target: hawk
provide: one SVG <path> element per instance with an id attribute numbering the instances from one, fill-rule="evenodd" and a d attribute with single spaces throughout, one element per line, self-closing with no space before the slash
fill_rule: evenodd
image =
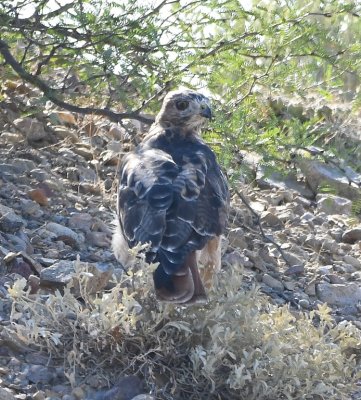
<path id="1" fill-rule="evenodd" d="M 138 147 L 123 158 L 120 169 L 117 208 L 117 225 L 112 242 L 113 251 L 117 259 L 125 266 L 129 263 L 129 249 L 139 243 L 151 243 L 146 255 L 146 261 L 159 264 L 153 275 L 156 294 L 161 301 L 188 304 L 206 301 L 205 287 L 211 286 L 213 273 L 221 268 L 221 244 L 220 237 L 225 228 L 229 209 L 229 194 L 227 182 L 218 164 L 214 153 L 201 138 L 200 129 L 212 115 L 209 99 L 198 92 L 186 89 L 169 92 L 164 99 L 162 107 L 148 133 Z"/>

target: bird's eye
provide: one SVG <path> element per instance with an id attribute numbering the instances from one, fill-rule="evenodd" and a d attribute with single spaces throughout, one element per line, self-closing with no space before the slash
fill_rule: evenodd
<path id="1" fill-rule="evenodd" d="M 181 111 L 185 110 L 188 107 L 189 103 L 190 102 L 183 100 L 181 100 L 176 102 L 176 108 Z"/>

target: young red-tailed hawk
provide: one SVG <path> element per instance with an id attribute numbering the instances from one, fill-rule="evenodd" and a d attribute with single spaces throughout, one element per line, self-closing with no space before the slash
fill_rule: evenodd
<path id="1" fill-rule="evenodd" d="M 200 129 L 206 120 L 212 118 L 209 100 L 201 94 L 191 90 L 179 90 L 168 93 L 150 131 L 140 145 L 132 152 L 126 155 L 122 161 L 120 172 L 117 213 L 119 223 L 113 238 L 113 250 L 118 260 L 125 266 L 129 260 L 128 248 L 140 243 L 151 243 L 146 255 L 147 262 L 160 263 L 154 273 L 154 282 L 157 295 L 160 300 L 176 303 L 192 303 L 204 301 L 206 297 L 203 283 L 207 286 L 211 284 L 214 271 L 220 270 L 221 261 L 220 236 L 225 228 L 229 205 L 229 193 L 226 180 L 218 164 L 214 153 L 200 137 Z M 198 263 L 203 266 L 199 272 Z"/>

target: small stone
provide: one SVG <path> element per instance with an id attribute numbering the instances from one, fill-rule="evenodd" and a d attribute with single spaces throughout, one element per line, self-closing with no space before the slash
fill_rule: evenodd
<path id="1" fill-rule="evenodd" d="M 62 126 L 56 126 L 55 128 L 54 126 L 54 131 L 57 137 L 62 140 L 66 139 L 72 141 L 70 142 L 74 143 L 78 142 L 79 139 L 77 133 L 69 129 Z"/>
<path id="2" fill-rule="evenodd" d="M 134 376 L 129 376 L 121 378 L 116 385 L 109 389 L 98 390 L 88 394 L 85 398 L 85 400 L 109 400 L 107 399 L 116 400 L 131 400 L 142 392 L 142 383 L 138 377 Z"/>
<path id="3" fill-rule="evenodd" d="M 21 205 L 22 214 L 32 217 L 36 219 L 41 217 L 44 213 L 39 206 L 40 205 L 36 202 L 28 199 L 20 199 Z"/>
<path id="4" fill-rule="evenodd" d="M 15 261 L 11 267 L 10 270 L 11 273 L 15 273 L 25 278 L 26 279 L 30 278 L 29 277 L 33 272 L 33 271 L 29 264 L 25 262 L 18 258 Z"/>
<path id="5" fill-rule="evenodd" d="M 90 246 L 94 246 L 104 248 L 109 248 L 111 245 L 111 241 L 106 234 L 107 233 L 101 232 L 89 232 L 86 236 L 86 241 Z"/>
<path id="6" fill-rule="evenodd" d="M 235 248 L 237 248 L 243 250 L 247 248 L 248 246 L 245 239 L 245 233 L 242 228 L 233 228 L 235 229 L 230 229 L 230 230 L 227 237 L 229 241 L 229 246 Z"/>
<path id="7" fill-rule="evenodd" d="M 87 160 L 89 161 L 93 159 L 94 157 L 94 153 L 92 150 L 87 147 L 83 146 L 78 146 L 73 148 L 74 153 L 79 155 L 83 157 Z"/>
<path id="8" fill-rule="evenodd" d="M 266 273 L 266 274 L 263 275 L 262 282 L 266 285 L 270 287 L 275 290 L 279 291 L 283 291 L 284 290 L 284 286 L 283 283 Z"/>
<path id="9" fill-rule="evenodd" d="M 345 279 L 344 278 L 339 276 L 335 274 L 328 274 L 327 277 L 329 279 L 330 283 L 335 284 L 343 284 L 345 283 Z"/>
<path id="10" fill-rule="evenodd" d="M 45 400 L 45 393 L 42 391 L 37 391 L 37 392 L 33 394 L 32 400 Z"/>
<path id="11" fill-rule="evenodd" d="M 290 267 L 285 271 L 285 275 L 289 275 L 287 276 L 294 275 L 300 275 L 304 274 L 305 270 L 304 266 L 302 265 L 294 265 Z"/>
<path id="12" fill-rule="evenodd" d="M 48 198 L 44 189 L 40 188 L 36 189 L 35 189 L 28 191 L 28 195 L 30 198 L 31 199 L 37 203 L 42 206 L 47 206 L 49 202 Z"/>
<path id="13" fill-rule="evenodd" d="M 109 130 L 109 135 L 113 137 L 114 139 L 119 140 L 123 140 L 125 135 L 125 129 L 120 126 L 121 125 L 116 124 L 112 123 Z"/>
<path id="14" fill-rule="evenodd" d="M 356 227 L 358 228 L 353 228 L 345 231 L 342 236 L 342 240 L 343 242 L 352 244 L 356 242 L 361 240 L 361 227 Z"/>
<path id="15" fill-rule="evenodd" d="M 75 116 L 71 112 L 65 111 L 61 111 L 56 113 L 57 116 L 60 121 L 61 122 L 65 124 L 76 125 L 77 125 L 77 122 Z"/>
<path id="16" fill-rule="evenodd" d="M 342 197 L 331 195 L 317 195 L 316 199 L 317 201 L 317 206 L 320 211 L 324 212 L 329 215 L 336 214 L 351 215 L 352 211 L 352 201 L 348 199 Z"/>
<path id="17" fill-rule="evenodd" d="M 77 229 L 81 230 L 85 232 L 89 232 L 93 223 L 93 218 L 90 214 L 86 213 L 75 213 L 71 215 L 69 219 L 68 224 L 70 228 Z"/>
<path id="18" fill-rule="evenodd" d="M 59 287 L 71 283 L 76 294 L 80 294 L 78 276 L 86 277 L 85 289 L 87 293 L 95 293 L 100 291 L 105 288 L 111 278 L 113 272 L 113 268 L 111 265 L 103 263 L 87 263 L 79 261 L 72 261 L 62 260 L 49 267 L 42 270 L 40 274 L 41 284 L 42 285 Z"/>
<path id="19" fill-rule="evenodd" d="M 296 287 L 296 283 L 293 281 L 283 281 L 284 286 L 287 290 L 292 291 L 294 291 Z"/>
<path id="20" fill-rule="evenodd" d="M 14 210 L 8 207 L 1 204 L 0 205 L 0 231 L 2 231 L 8 233 L 14 233 L 18 231 L 27 224 L 26 223 L 21 217 L 20 217 L 15 214 Z"/>
<path id="21" fill-rule="evenodd" d="M 361 269 L 361 261 L 358 259 L 354 257 L 349 255 L 345 255 L 344 258 L 345 263 L 349 264 L 355 268 L 357 269 Z"/>
<path id="22" fill-rule="evenodd" d="M 7 143 L 17 144 L 18 143 L 25 139 L 21 133 L 17 133 L 5 132 L 1 134 L 1 139 L 2 139 Z"/>
<path id="23" fill-rule="evenodd" d="M 119 162 L 119 153 L 114 152 L 109 150 L 106 150 L 101 153 L 101 157 L 105 166 L 117 166 Z"/>
<path id="24" fill-rule="evenodd" d="M 30 176 L 37 180 L 38 182 L 42 182 L 50 178 L 49 174 L 47 172 L 40 168 L 36 168 L 30 171 Z"/>
<path id="25" fill-rule="evenodd" d="M 261 221 L 264 225 L 272 227 L 281 226 L 283 225 L 281 220 L 274 214 L 268 211 L 264 211 L 266 212 L 261 213 Z"/>
<path id="26" fill-rule="evenodd" d="M 75 232 L 71 229 L 62 225 L 61 225 L 57 223 L 51 222 L 46 225 L 46 229 L 51 232 L 55 234 L 58 240 L 61 240 L 68 244 L 73 245 L 79 245 L 83 242 L 82 237 Z"/>
<path id="27" fill-rule="evenodd" d="M 115 153 L 119 153 L 123 150 L 123 146 L 121 142 L 113 140 L 109 142 L 106 147 L 107 149 Z"/>
<path id="28" fill-rule="evenodd" d="M 0 387 L 0 399 L 3 400 L 16 400 L 16 398 L 10 391 L 10 390 L 3 388 Z"/>
<path id="29" fill-rule="evenodd" d="M 320 275 L 327 275 L 333 272 L 333 266 L 331 265 L 325 265 L 327 266 L 322 266 L 318 268 L 318 271 Z"/>
<path id="30" fill-rule="evenodd" d="M 303 309 L 308 309 L 310 308 L 310 304 L 309 300 L 305 299 L 300 299 L 298 303 Z"/>
<path id="31" fill-rule="evenodd" d="M 249 260 L 249 258 L 239 252 L 239 251 L 236 250 L 232 252 L 227 254 L 223 257 L 223 262 L 231 266 L 237 266 L 252 267 L 253 263 Z"/>
<path id="32" fill-rule="evenodd" d="M 41 365 L 30 365 L 29 369 L 26 376 L 29 381 L 33 383 L 40 384 L 38 383 L 47 384 L 51 383 L 56 377 L 57 375 L 55 368 L 43 366 Z"/>
<path id="33" fill-rule="evenodd" d="M 24 118 L 19 118 L 13 121 L 14 125 L 24 134 L 29 141 L 38 141 L 44 139 L 47 135 L 47 134 L 44 129 L 44 125 L 40 122 L 38 120 L 26 117 Z"/>
<path id="34" fill-rule="evenodd" d="M 310 296 L 316 296 L 316 283 L 315 281 L 311 281 L 305 288 L 305 293 Z"/>
<path id="35" fill-rule="evenodd" d="M 303 263 L 304 265 L 304 260 L 302 260 L 292 253 L 284 251 L 283 253 L 285 258 L 286 259 L 288 264 L 292 267 L 293 266 L 298 266 L 302 267 Z"/>
<path id="36" fill-rule="evenodd" d="M 353 306 L 358 303 L 361 299 L 361 287 L 355 283 L 339 284 L 321 283 L 318 284 L 316 289 L 317 297 L 322 301 L 327 303 L 331 305 L 342 306 Z"/>

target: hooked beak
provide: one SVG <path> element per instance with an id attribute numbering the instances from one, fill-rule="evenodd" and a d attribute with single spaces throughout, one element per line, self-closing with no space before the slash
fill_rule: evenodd
<path id="1" fill-rule="evenodd" d="M 210 119 L 212 118 L 212 114 L 211 110 L 209 106 L 205 104 L 202 104 L 201 109 L 200 115 L 208 119 Z"/>

